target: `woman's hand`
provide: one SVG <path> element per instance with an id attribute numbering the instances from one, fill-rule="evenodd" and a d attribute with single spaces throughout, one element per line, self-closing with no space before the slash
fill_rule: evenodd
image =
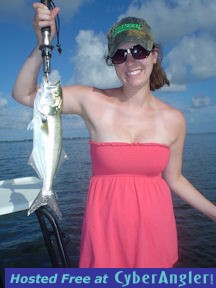
<path id="1" fill-rule="evenodd" d="M 33 7 L 35 11 L 35 14 L 33 24 L 36 36 L 38 40 L 38 45 L 41 45 L 42 43 L 42 37 L 41 30 L 43 27 L 50 26 L 51 30 L 50 41 L 51 39 L 51 42 L 54 37 L 56 32 L 55 23 L 55 18 L 57 14 L 58 14 L 60 9 L 59 7 L 55 7 L 54 9 L 50 11 L 44 4 L 40 3 L 36 2 L 38 3 L 33 3 Z"/>

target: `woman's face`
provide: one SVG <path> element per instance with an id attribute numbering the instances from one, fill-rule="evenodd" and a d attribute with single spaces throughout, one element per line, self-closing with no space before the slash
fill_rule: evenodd
<path id="1" fill-rule="evenodd" d="M 128 52 L 126 61 L 121 64 L 115 64 L 115 69 L 118 77 L 123 84 L 125 86 L 129 86 L 134 88 L 137 87 L 137 88 L 142 87 L 146 85 L 149 85 L 150 76 L 153 68 L 153 64 L 157 62 L 157 53 L 158 52 L 154 51 L 149 54 L 149 56 L 143 59 L 136 59 L 129 53 Z M 129 49 L 138 44 L 130 42 L 119 47 L 119 49 Z"/>

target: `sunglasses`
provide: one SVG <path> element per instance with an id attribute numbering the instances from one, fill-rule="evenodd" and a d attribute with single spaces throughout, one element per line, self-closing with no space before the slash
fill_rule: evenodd
<path id="1" fill-rule="evenodd" d="M 134 59 L 142 59 L 147 58 L 152 51 L 149 51 L 144 48 L 140 45 L 136 45 L 131 48 L 125 49 L 118 49 L 114 55 L 115 56 L 111 57 L 111 60 L 113 64 L 121 64 L 125 62 L 127 58 L 127 55 L 130 54 L 132 55 Z"/>

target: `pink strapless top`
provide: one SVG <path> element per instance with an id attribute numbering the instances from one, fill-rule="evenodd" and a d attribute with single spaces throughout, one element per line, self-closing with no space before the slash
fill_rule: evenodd
<path id="1" fill-rule="evenodd" d="M 168 146 L 162 144 L 152 143 L 138 143 L 106 142 L 98 142 L 90 141 L 90 153 L 92 161 L 92 176 L 103 175 L 126 174 L 134 175 L 153 176 L 159 176 L 166 167 L 168 163 L 170 154 L 170 150 Z"/>

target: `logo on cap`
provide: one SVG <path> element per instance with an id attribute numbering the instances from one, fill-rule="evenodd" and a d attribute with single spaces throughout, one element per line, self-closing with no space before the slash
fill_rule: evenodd
<path id="1" fill-rule="evenodd" d="M 133 23 L 129 23 L 127 24 L 123 24 L 115 28 L 114 32 L 113 33 L 113 37 L 116 37 L 119 33 L 130 30 L 139 30 L 141 29 L 140 24 Z"/>

